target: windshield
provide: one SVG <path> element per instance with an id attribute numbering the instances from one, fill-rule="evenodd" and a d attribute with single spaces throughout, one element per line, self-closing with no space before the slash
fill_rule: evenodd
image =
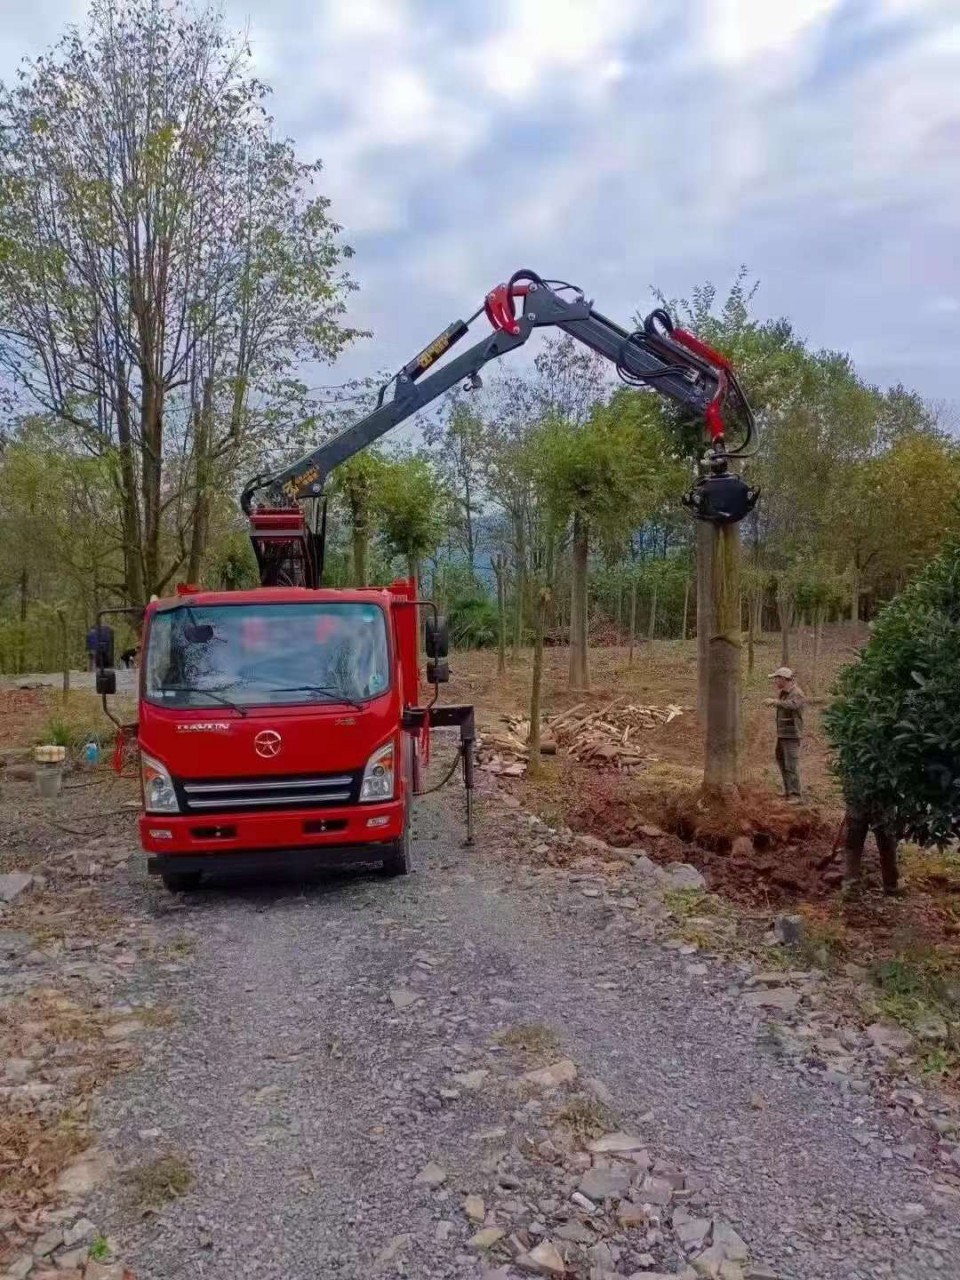
<path id="1" fill-rule="evenodd" d="M 385 618 L 382 608 L 372 604 L 319 602 L 298 604 L 254 604 L 211 606 L 188 604 L 153 615 L 143 664 L 146 698 L 165 704 L 195 707 L 269 705 L 312 702 L 361 702 L 383 693 L 389 685 L 389 662 Z"/>

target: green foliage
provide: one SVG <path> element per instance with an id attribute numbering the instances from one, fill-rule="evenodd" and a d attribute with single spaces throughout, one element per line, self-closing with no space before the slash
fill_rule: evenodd
<path id="1" fill-rule="evenodd" d="M 680 473 L 670 454 L 668 439 L 658 414 L 646 398 L 622 389 L 607 402 L 596 405 L 583 427 L 565 419 L 553 418 L 545 421 L 540 459 L 541 479 L 549 512 L 560 528 L 573 515 L 580 515 L 597 534 L 610 554 L 621 549 L 633 528 L 656 513 L 668 495 L 679 495 Z"/>
<path id="2" fill-rule="evenodd" d="M 256 561 L 248 534 L 238 532 L 226 536 L 220 544 L 212 561 L 209 577 L 209 585 L 220 590 L 234 590 L 247 589 L 258 585 L 259 579 Z"/>
<path id="3" fill-rule="evenodd" d="M 107 1262 L 112 1258 L 112 1253 L 109 1242 L 106 1237 L 98 1236 L 91 1244 L 89 1250 L 89 1258 L 96 1262 Z"/>
<path id="4" fill-rule="evenodd" d="M 944 843 L 960 834 L 960 556 L 960 540 L 953 541 L 879 617 L 859 661 L 841 671 L 834 702 L 824 713 L 824 724 L 836 752 L 836 766 L 848 797 L 873 811 L 890 816 L 904 835 L 923 845 Z"/>
<path id="5" fill-rule="evenodd" d="M 424 458 L 413 456 L 388 461 L 383 468 L 377 500 L 377 507 L 381 529 L 391 550 L 411 562 L 419 561 L 432 553 L 443 539 L 449 516 L 449 496 L 434 466 Z"/>
<path id="6" fill-rule="evenodd" d="M 455 599 L 449 607 L 448 618 L 451 641 L 454 648 L 471 649 L 491 647 L 496 644 L 498 632 L 498 617 L 496 604 L 486 596 L 476 595 Z"/>

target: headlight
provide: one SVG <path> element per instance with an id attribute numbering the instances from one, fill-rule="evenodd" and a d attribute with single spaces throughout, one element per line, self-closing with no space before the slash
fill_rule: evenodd
<path id="1" fill-rule="evenodd" d="M 154 813 L 179 813 L 179 805 L 170 774 L 162 764 L 147 755 L 141 755 L 141 773 L 145 810 Z"/>
<path id="2" fill-rule="evenodd" d="M 395 760 L 395 746 L 391 743 L 377 750 L 370 758 L 365 766 L 360 793 L 360 802 L 368 802 L 388 800 L 394 797 Z"/>

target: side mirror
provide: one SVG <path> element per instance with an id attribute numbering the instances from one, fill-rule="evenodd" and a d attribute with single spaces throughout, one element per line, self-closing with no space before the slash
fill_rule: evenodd
<path id="1" fill-rule="evenodd" d="M 96 665 L 98 669 L 112 668 L 115 662 L 114 645 L 114 633 L 112 628 L 108 626 L 99 626 L 97 632 Z"/>
<path id="2" fill-rule="evenodd" d="M 442 617 L 435 619 L 431 617 L 425 622 L 424 641 L 425 652 L 429 659 L 445 659 L 449 653 L 449 631 L 446 619 Z"/>
<path id="3" fill-rule="evenodd" d="M 450 676 L 449 663 L 444 659 L 429 659 L 427 663 L 427 679 L 430 684 L 439 684 L 449 682 Z"/>
<path id="4" fill-rule="evenodd" d="M 96 671 L 96 694 L 103 696 L 109 696 L 116 694 L 116 671 L 111 667 L 98 667 Z"/>
<path id="5" fill-rule="evenodd" d="M 184 627 L 184 636 L 187 642 L 191 644 L 207 644 L 212 640 L 214 633 L 213 626 L 209 624 L 189 624 Z"/>

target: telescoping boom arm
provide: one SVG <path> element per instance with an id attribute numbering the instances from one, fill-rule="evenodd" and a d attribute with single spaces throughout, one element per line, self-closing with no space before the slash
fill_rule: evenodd
<path id="1" fill-rule="evenodd" d="M 625 384 L 652 388 L 705 422 L 709 438 L 708 473 L 685 499 L 697 517 L 722 522 L 740 521 L 754 505 L 757 494 L 727 468 L 728 459 L 742 455 L 753 435 L 753 415 L 728 360 L 692 334 L 676 326 L 662 308 L 651 312 L 640 329 L 630 332 L 596 311 L 579 288 L 522 270 L 491 291 L 473 317 L 452 323 L 381 388 L 376 407 L 368 415 L 281 472 L 252 479 L 241 496 L 241 505 L 251 522 L 251 535 L 265 585 L 297 580 L 308 586 L 318 585 L 322 570 L 323 528 L 307 531 L 299 501 L 321 498 L 327 478 L 333 470 L 456 385 L 478 386 L 482 367 L 526 343 L 536 328 L 556 327 L 613 363 Z M 472 323 L 484 313 L 493 330 L 463 353 L 429 372 L 468 332 Z M 728 448 L 727 423 L 739 433 L 739 442 Z"/>

